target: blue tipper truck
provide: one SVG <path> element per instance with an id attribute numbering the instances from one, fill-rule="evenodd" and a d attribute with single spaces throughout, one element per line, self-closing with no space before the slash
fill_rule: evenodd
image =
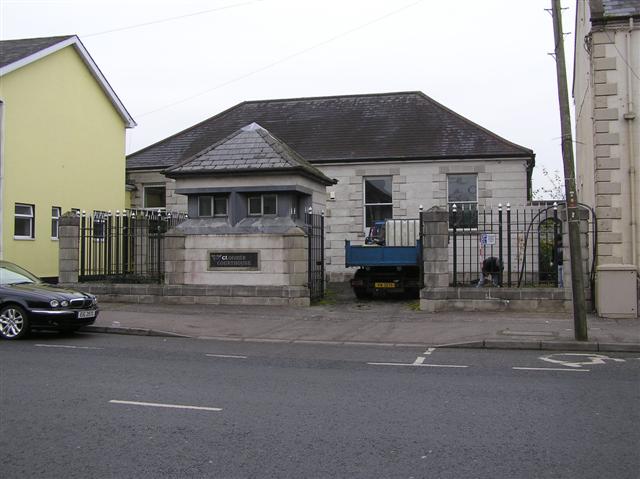
<path id="1" fill-rule="evenodd" d="M 374 296 L 387 296 L 401 294 L 418 298 L 419 291 L 423 284 L 422 275 L 422 242 L 420 236 L 419 219 L 388 219 L 381 221 L 376 221 L 371 228 L 364 245 L 352 245 L 349 240 L 345 240 L 345 267 L 359 267 L 350 283 L 358 299 Z"/>

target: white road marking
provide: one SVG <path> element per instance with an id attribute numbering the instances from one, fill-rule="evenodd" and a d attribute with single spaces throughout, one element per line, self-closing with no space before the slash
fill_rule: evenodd
<path id="1" fill-rule="evenodd" d="M 109 403 L 115 404 L 134 405 L 138 406 L 155 407 L 167 408 L 184 409 L 196 410 L 211 411 L 217 412 L 222 411 L 222 408 L 206 407 L 197 406 L 179 405 L 168 404 L 158 403 L 153 403 L 132 401 L 110 400 Z"/>
<path id="2" fill-rule="evenodd" d="M 451 368 L 466 368 L 470 366 L 464 365 L 447 365 L 416 363 L 399 363 L 369 362 L 365 364 L 371 365 L 386 366 L 396 366 L 419 367 L 430 367 Z"/>
<path id="3" fill-rule="evenodd" d="M 421 354 L 426 356 L 418 356 L 413 363 L 397 363 L 375 362 L 368 362 L 367 365 L 393 366 L 423 367 L 429 367 L 452 368 L 466 368 L 470 366 L 464 365 L 444 365 L 424 363 L 427 355 L 431 355 L 437 348 L 431 347 Z"/>
<path id="4" fill-rule="evenodd" d="M 544 361 L 574 368 L 579 368 L 586 365 L 604 365 L 606 360 L 617 362 L 626 362 L 622 359 L 611 358 L 605 355 L 592 353 L 555 353 L 538 358 Z M 559 358 L 564 356 L 570 357 L 583 358 L 587 358 L 587 361 L 568 361 Z"/>
<path id="5" fill-rule="evenodd" d="M 207 357 L 225 358 L 242 359 L 247 359 L 247 356 L 233 355 L 212 354 L 206 354 Z"/>
<path id="6" fill-rule="evenodd" d="M 73 349 L 81 349 L 98 350 L 105 349 L 100 347 L 78 346 L 64 345 L 42 344 L 35 344 L 36 347 L 60 348 Z"/>
<path id="7" fill-rule="evenodd" d="M 543 371 L 553 371 L 576 372 L 588 372 L 591 370 L 587 369 L 578 369 L 556 368 L 545 368 L 525 367 L 512 367 L 512 369 L 517 370 Z"/>

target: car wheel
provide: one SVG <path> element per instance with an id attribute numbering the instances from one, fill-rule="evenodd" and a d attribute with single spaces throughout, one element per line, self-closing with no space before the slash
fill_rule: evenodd
<path id="1" fill-rule="evenodd" d="M 0 336 L 5 339 L 13 340 L 25 337 L 29 331 L 29 321 L 26 312 L 20 306 L 14 305 L 8 305 L 0 308 Z"/>

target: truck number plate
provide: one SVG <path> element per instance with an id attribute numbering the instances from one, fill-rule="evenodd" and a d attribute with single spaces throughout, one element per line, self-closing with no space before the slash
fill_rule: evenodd
<path id="1" fill-rule="evenodd" d="M 395 283 L 391 282 L 375 282 L 374 285 L 375 288 L 395 288 Z"/>
<path id="2" fill-rule="evenodd" d="M 78 311 L 78 318 L 80 319 L 87 318 L 91 318 L 95 317 L 96 313 L 94 310 L 88 310 L 86 311 Z"/>

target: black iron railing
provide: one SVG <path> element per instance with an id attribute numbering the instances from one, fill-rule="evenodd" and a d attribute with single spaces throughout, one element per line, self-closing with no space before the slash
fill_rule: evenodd
<path id="1" fill-rule="evenodd" d="M 184 213 L 168 213 L 164 211 L 138 210 L 128 210 L 116 213 L 95 211 L 91 214 L 81 213 L 79 233 L 79 281 L 103 281 L 133 283 L 161 283 L 164 278 L 164 238 L 166 232 L 187 218 Z"/>
<path id="2" fill-rule="evenodd" d="M 486 208 L 477 208 L 473 222 L 469 221 L 469 211 L 460 213 L 454 204 L 451 209 L 449 219 L 449 251 L 451 267 L 451 286 L 472 286 L 477 284 L 482 275 L 483 263 L 488 260 L 500 266 L 501 270 L 497 275 L 500 286 L 512 287 L 535 286 L 544 286 L 555 287 L 562 286 L 564 241 L 563 236 L 563 224 L 558 214 L 558 205 L 529 206 L 513 209 L 507 204 L 496 209 Z"/>

